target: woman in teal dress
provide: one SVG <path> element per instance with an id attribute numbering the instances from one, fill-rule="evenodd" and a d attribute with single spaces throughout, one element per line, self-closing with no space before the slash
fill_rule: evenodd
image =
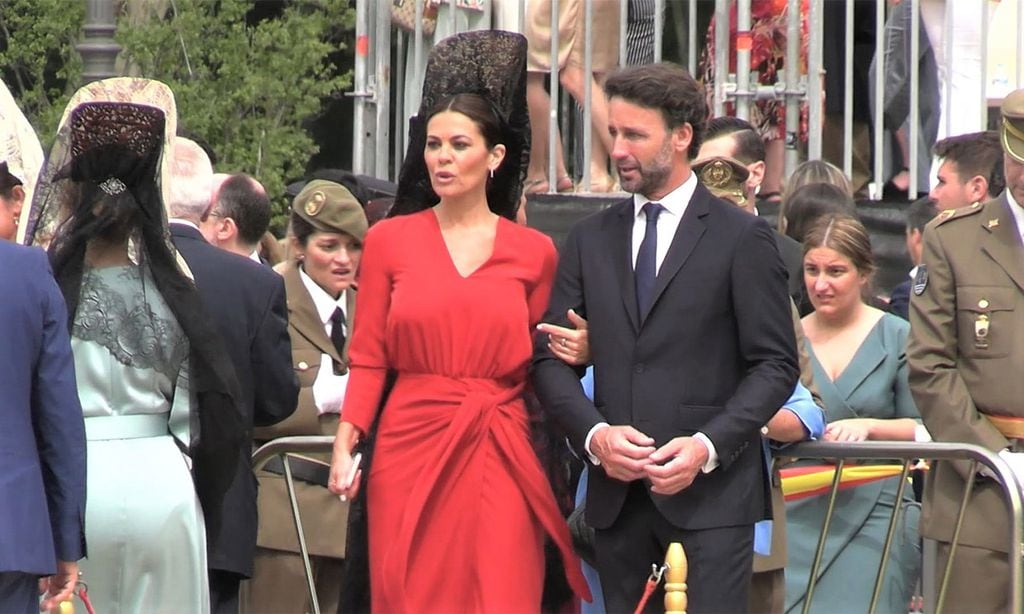
<path id="1" fill-rule="evenodd" d="M 814 371 L 814 379 L 826 408 L 829 422 L 823 440 L 835 442 L 855 442 L 869 440 L 928 440 L 908 387 L 905 347 L 910 325 L 901 319 L 867 305 L 864 299 L 874 267 L 868 233 L 855 217 L 833 216 L 820 220 L 805 237 L 805 286 L 816 310 L 802 319 Z M 839 491 L 811 607 L 815 613 L 867 612 L 891 514 L 897 504 L 904 510 L 892 547 L 878 612 L 906 612 L 919 574 L 920 558 L 917 527 L 919 514 L 908 485 L 902 500 L 897 501 L 898 478 L 890 478 Z M 817 496 L 787 503 L 788 564 L 786 570 L 786 612 L 801 612 L 811 567 L 827 505 L 827 496 Z"/>
<path id="2" fill-rule="evenodd" d="M 141 79 L 116 79 L 91 84 L 76 94 L 69 105 L 34 200 L 28 235 L 34 243 L 48 243 L 53 272 L 67 301 L 77 381 L 86 424 L 88 469 L 85 521 L 88 557 L 80 567 L 96 612 L 209 612 L 205 532 L 212 524 L 202 511 L 226 488 L 241 449 L 242 423 L 235 407 L 234 375 L 216 337 L 209 328 L 193 285 L 180 270 L 169 245 L 158 180 L 163 146 L 174 133 L 172 116 L 154 105 L 129 102 L 147 91 L 174 103 L 165 85 Z"/>

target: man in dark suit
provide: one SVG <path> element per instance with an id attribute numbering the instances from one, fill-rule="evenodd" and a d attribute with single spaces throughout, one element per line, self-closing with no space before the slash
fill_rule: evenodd
<path id="1" fill-rule="evenodd" d="M 210 211 L 200 228 L 205 239 L 211 244 L 222 249 L 251 259 L 262 264 L 267 264 L 259 257 L 258 250 L 260 241 L 268 229 L 271 218 L 271 204 L 264 187 L 253 177 L 241 173 L 230 175 L 214 175 L 223 178 L 213 191 Z"/>
<path id="2" fill-rule="evenodd" d="M 294 412 L 298 396 L 298 383 L 291 364 L 291 348 L 287 328 L 287 310 L 283 280 L 271 270 L 246 258 L 217 248 L 206 242 L 198 227 L 209 210 L 212 168 L 206 154 L 195 143 L 179 137 L 174 142 L 172 171 L 164 189 L 173 243 L 191 270 L 203 303 L 221 334 L 236 371 L 242 393 L 240 404 L 247 418 L 247 427 L 272 425 L 283 420 Z M 239 581 L 251 576 L 257 533 L 256 481 L 247 455 L 238 459 L 237 476 L 225 496 L 220 510 L 205 510 L 208 533 L 208 558 L 212 612 L 237 612 Z"/>
<path id="3" fill-rule="evenodd" d="M 586 520 L 596 531 L 597 563 L 609 612 L 633 610 L 641 596 L 651 564 L 662 561 L 668 542 L 681 541 L 690 560 L 688 612 L 745 611 L 752 564 L 753 523 L 768 516 L 767 482 L 759 431 L 793 391 L 799 372 L 785 272 L 768 223 L 714 197 L 698 183 L 689 163 L 700 146 L 706 113 L 703 90 L 683 69 L 669 63 L 630 67 L 607 78 L 609 126 L 620 184 L 635 196 L 579 222 L 566 237 L 546 321 L 568 326 L 568 309 L 588 319 L 595 384 L 594 403 L 584 397 L 578 378 L 583 372 L 563 363 L 550 351 L 546 334 L 537 335 L 532 377 L 541 402 L 566 429 L 573 444 L 595 464 L 588 491 Z"/>
<path id="4" fill-rule="evenodd" d="M 730 201 L 749 213 L 757 215 L 756 197 L 765 175 L 766 161 L 766 149 L 763 139 L 748 121 L 735 117 L 723 116 L 709 120 L 705 136 L 693 165 L 700 179 L 700 170 L 706 162 L 716 158 L 740 162 L 747 171 L 743 193 L 737 197 L 732 197 L 712 191 L 715 195 Z M 787 272 L 789 294 L 799 306 L 805 293 L 803 282 L 803 249 L 799 242 L 775 230 L 773 235 Z"/>
<path id="5" fill-rule="evenodd" d="M 49 609 L 70 598 L 77 579 L 78 560 L 85 556 L 84 520 L 86 485 L 86 447 L 82 412 L 78 397 L 64 299 L 50 272 L 45 252 L 0 241 L 0 287 L 7 291 L 0 301 L 0 490 L 0 612 L 34 613 L 40 610 L 39 578 L 46 575 L 44 609 Z"/>

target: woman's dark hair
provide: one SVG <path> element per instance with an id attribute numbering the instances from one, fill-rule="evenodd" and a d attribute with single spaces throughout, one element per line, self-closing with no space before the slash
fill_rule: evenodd
<path id="1" fill-rule="evenodd" d="M 460 113 L 470 119 L 480 132 L 488 149 L 492 148 L 499 144 L 505 145 L 504 123 L 493 104 L 481 95 L 472 93 L 459 93 L 442 100 L 431 108 L 422 119 L 424 134 L 431 119 L 444 112 Z M 510 177 L 519 173 L 519 169 L 508 163 L 510 156 L 507 150 L 505 159 L 494 171 L 493 177 L 487 180 L 486 195 L 488 204 L 493 213 L 514 219 L 516 209 L 507 210 L 503 198 L 497 198 L 498 194 L 503 194 Z M 436 205 L 440 200 L 430 187 L 430 202 L 425 204 L 409 206 L 408 200 L 400 209 L 397 201 L 388 216 L 412 213 Z M 422 150 L 418 155 L 423 166 L 424 177 L 427 175 Z"/>
<path id="2" fill-rule="evenodd" d="M 311 235 L 316 232 L 316 228 L 304 219 L 297 213 L 292 211 L 290 215 L 290 225 L 291 233 L 301 246 L 306 246 Z"/>
<path id="3" fill-rule="evenodd" d="M 834 185 L 825 183 L 814 183 L 800 187 L 791 195 L 786 203 L 784 215 L 785 222 L 785 234 L 797 241 L 803 242 L 805 235 L 820 217 L 834 214 L 844 214 L 856 218 L 856 208 L 854 200 L 840 188 Z"/>
<path id="4" fill-rule="evenodd" d="M 8 163 L 5 161 L 0 163 L 0 197 L 6 198 L 10 198 L 14 187 L 22 185 L 22 181 L 9 172 Z"/>
<path id="5" fill-rule="evenodd" d="M 503 142 L 502 127 L 502 122 L 495 108 L 488 100 L 477 94 L 464 93 L 455 95 L 439 103 L 427 114 L 426 119 L 428 123 L 435 116 L 443 112 L 455 112 L 466 116 L 477 126 L 485 140 L 486 145 L 489 149 Z"/>

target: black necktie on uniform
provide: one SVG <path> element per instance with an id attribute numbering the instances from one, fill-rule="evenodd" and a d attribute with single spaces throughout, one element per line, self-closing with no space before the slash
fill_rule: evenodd
<path id="1" fill-rule="evenodd" d="M 332 328 L 330 336 L 332 342 L 338 354 L 339 358 L 343 358 L 343 350 L 345 342 L 345 334 L 344 330 L 345 318 L 344 312 L 339 305 L 334 311 L 330 318 L 332 324 Z"/>
<path id="2" fill-rule="evenodd" d="M 639 248 L 635 268 L 635 284 L 639 317 L 643 320 L 651 306 L 657 270 L 656 256 L 657 248 L 657 219 L 664 207 L 656 202 L 648 202 L 642 207 L 646 220 L 645 234 Z"/>

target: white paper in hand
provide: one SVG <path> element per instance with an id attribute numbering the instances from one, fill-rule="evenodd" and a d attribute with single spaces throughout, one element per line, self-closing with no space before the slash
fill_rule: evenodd
<path id="1" fill-rule="evenodd" d="M 319 415 L 330 413 L 340 413 L 347 385 L 348 374 L 340 375 L 334 375 L 333 361 L 329 354 L 322 354 L 320 367 L 312 388 L 313 398 Z"/>

